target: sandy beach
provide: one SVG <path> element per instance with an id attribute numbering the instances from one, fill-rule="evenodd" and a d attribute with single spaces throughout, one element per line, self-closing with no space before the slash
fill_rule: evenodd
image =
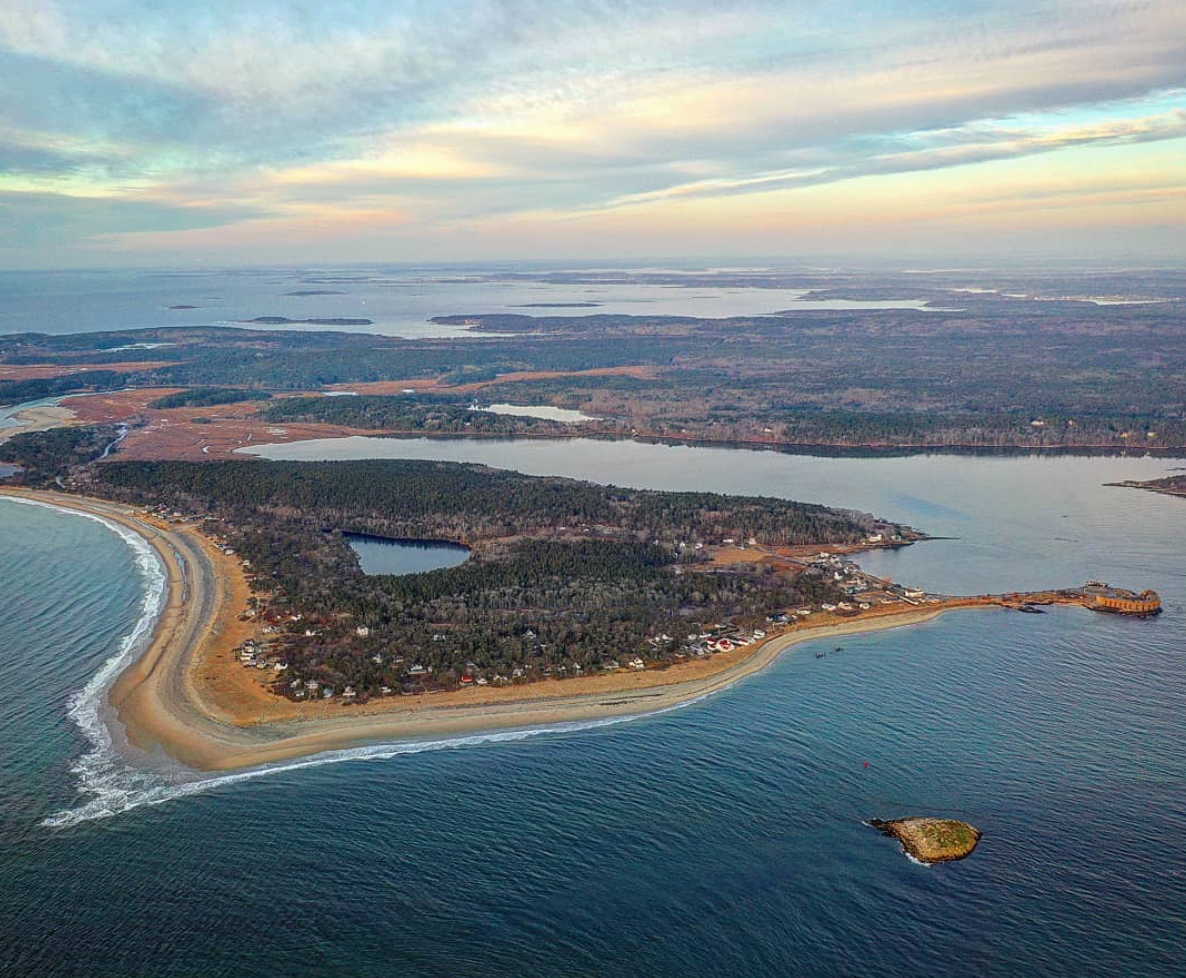
<path id="1" fill-rule="evenodd" d="M 168 572 L 168 599 L 146 652 L 120 675 L 108 695 L 133 745 L 148 752 L 161 751 L 186 765 L 203 770 L 232 770 L 381 741 L 432 739 L 480 732 L 654 713 L 706 696 L 762 671 L 793 645 L 930 621 L 951 608 L 984 606 L 975 600 L 933 606 L 883 609 L 858 619 L 797 627 L 754 647 L 656 670 L 547 681 L 500 689 L 487 688 L 413 697 L 392 697 L 357 706 L 338 703 L 293 703 L 269 692 L 231 657 L 229 649 L 251 635 L 254 625 L 239 620 L 249 593 L 239 560 L 226 557 L 191 525 L 166 523 L 116 503 L 52 492 L 5 490 L 66 508 L 91 513 L 134 530 L 152 545 Z"/>
<path id="2" fill-rule="evenodd" d="M 76 416 L 74 411 L 68 408 L 59 406 L 43 406 L 30 408 L 12 415 L 12 420 L 18 423 L 10 427 L 0 428 L 0 444 L 19 434 L 48 430 L 69 424 L 75 420 Z"/>

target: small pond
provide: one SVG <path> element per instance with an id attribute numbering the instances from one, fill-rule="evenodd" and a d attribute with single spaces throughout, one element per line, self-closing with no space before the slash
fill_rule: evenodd
<path id="1" fill-rule="evenodd" d="M 458 566 L 466 561 L 470 555 L 469 549 L 462 545 L 445 541 L 409 539 L 395 539 L 356 534 L 346 534 L 347 541 L 358 556 L 363 572 L 368 575 L 405 575 Z"/>

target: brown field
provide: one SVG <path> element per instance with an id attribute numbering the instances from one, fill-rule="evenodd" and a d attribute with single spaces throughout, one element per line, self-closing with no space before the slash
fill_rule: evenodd
<path id="1" fill-rule="evenodd" d="M 198 461 L 232 457 L 235 450 L 250 444 L 291 442 L 310 439 L 379 433 L 324 424 L 272 424 L 250 417 L 266 403 L 259 401 L 201 407 L 187 407 L 164 410 L 149 408 L 149 403 L 180 388 L 158 388 L 106 393 L 69 399 L 62 404 L 75 412 L 77 424 L 119 423 L 142 419 L 145 424 L 132 430 L 120 447 L 119 458 L 127 460 L 179 460 Z M 194 418 L 211 418 L 215 424 L 195 423 Z"/>
<path id="2" fill-rule="evenodd" d="M 13 381 L 24 380 L 51 379 L 75 374 L 80 372 L 96 370 L 107 370 L 119 372 L 131 372 L 164 368 L 176 365 L 176 361 L 139 361 L 114 363 L 69 365 L 61 364 L 38 364 L 10 365 L 0 364 L 0 379 Z"/>

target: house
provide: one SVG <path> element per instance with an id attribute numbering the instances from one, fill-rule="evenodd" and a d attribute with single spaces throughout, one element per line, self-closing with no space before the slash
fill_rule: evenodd
<path id="1" fill-rule="evenodd" d="M 355 630 L 357 636 L 364 638 L 369 637 L 370 633 L 369 627 L 365 625 L 360 625 Z"/>
<path id="2" fill-rule="evenodd" d="M 343 699 L 346 700 L 351 701 L 355 699 L 357 695 L 355 688 L 352 686 L 346 686 L 343 692 Z"/>
<path id="3" fill-rule="evenodd" d="M 821 603 L 821 609 L 826 612 L 832 612 L 836 611 L 837 607 L 836 605 L 828 603 Z"/>
<path id="4" fill-rule="evenodd" d="M 426 674 L 430 671 L 426 667 L 417 664 L 410 667 L 407 674 L 415 676 L 421 676 Z"/>

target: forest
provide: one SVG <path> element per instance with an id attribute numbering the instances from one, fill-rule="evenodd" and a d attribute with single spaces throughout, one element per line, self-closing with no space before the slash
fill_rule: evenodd
<path id="1" fill-rule="evenodd" d="M 395 432 L 473 433 L 472 429 L 546 434 L 542 425 L 481 419 L 463 413 L 468 401 L 544 404 L 584 411 L 600 420 L 564 432 L 675 440 L 853 447 L 926 447 L 1186 449 L 1186 317 L 1184 304 L 1110 305 L 961 294 L 958 309 L 793 312 L 717 319 L 672 316 L 475 314 L 440 319 L 467 323 L 466 337 L 410 339 L 343 331 L 177 327 L 65 336 L 26 334 L 0 337 L 0 365 L 15 369 L 27 364 L 81 371 L 52 379 L 0 380 L 0 399 L 9 402 L 78 390 L 109 390 L 124 387 L 239 387 L 250 391 L 308 394 L 334 386 L 416 382 L 419 395 L 409 400 L 277 401 L 266 409 L 267 420 L 316 420 Z M 580 372 L 630 370 L 630 376 Z"/>
<path id="2" fill-rule="evenodd" d="M 126 385 L 128 375 L 111 370 L 84 370 L 57 377 L 20 380 L 0 380 L 0 407 L 65 394 L 102 390 L 111 390 Z"/>
<path id="3" fill-rule="evenodd" d="M 529 434 L 558 436 L 566 433 L 566 425 L 541 419 L 503 416 L 469 409 L 469 398 L 445 395 L 384 396 L 362 395 L 346 397 L 290 397 L 277 400 L 256 415 L 268 423 L 319 422 L 366 430 L 441 433 L 465 435 L 488 434 L 506 435 Z"/>
<path id="4" fill-rule="evenodd" d="M 167 409 L 183 407 L 202 407 L 265 400 L 271 397 L 270 392 L 237 388 L 225 388 L 199 387 L 182 390 L 162 397 L 150 402 L 149 407 L 156 409 Z"/>
<path id="5" fill-rule="evenodd" d="M 28 486 L 41 486 L 53 484 L 100 457 L 114 444 L 120 433 L 115 425 L 66 427 L 19 434 L 0 444 L 0 461 L 21 466 L 22 472 L 13 480 Z"/>
<path id="6" fill-rule="evenodd" d="M 875 530 L 911 536 L 911 531 L 864 515 L 771 498 L 625 490 L 566 479 L 534 477 L 458 463 L 395 461 L 302 463 L 245 461 L 217 463 L 108 462 L 91 468 L 85 490 L 108 498 L 206 517 L 225 543 L 249 560 L 255 588 L 275 621 L 289 623 L 274 641 L 293 678 L 355 687 L 363 697 L 388 688 L 450 688 L 466 673 L 507 682 L 615 668 L 625 656 L 668 664 L 689 632 L 722 622 L 751 627 L 790 605 L 839 598 L 832 582 L 808 575 L 796 577 L 759 565 L 719 568 L 704 562 L 695 544 L 751 538 L 770 544 L 856 543 Z M 366 576 L 344 534 L 460 541 L 472 548 L 471 558 L 459 567 L 406 576 Z"/>

